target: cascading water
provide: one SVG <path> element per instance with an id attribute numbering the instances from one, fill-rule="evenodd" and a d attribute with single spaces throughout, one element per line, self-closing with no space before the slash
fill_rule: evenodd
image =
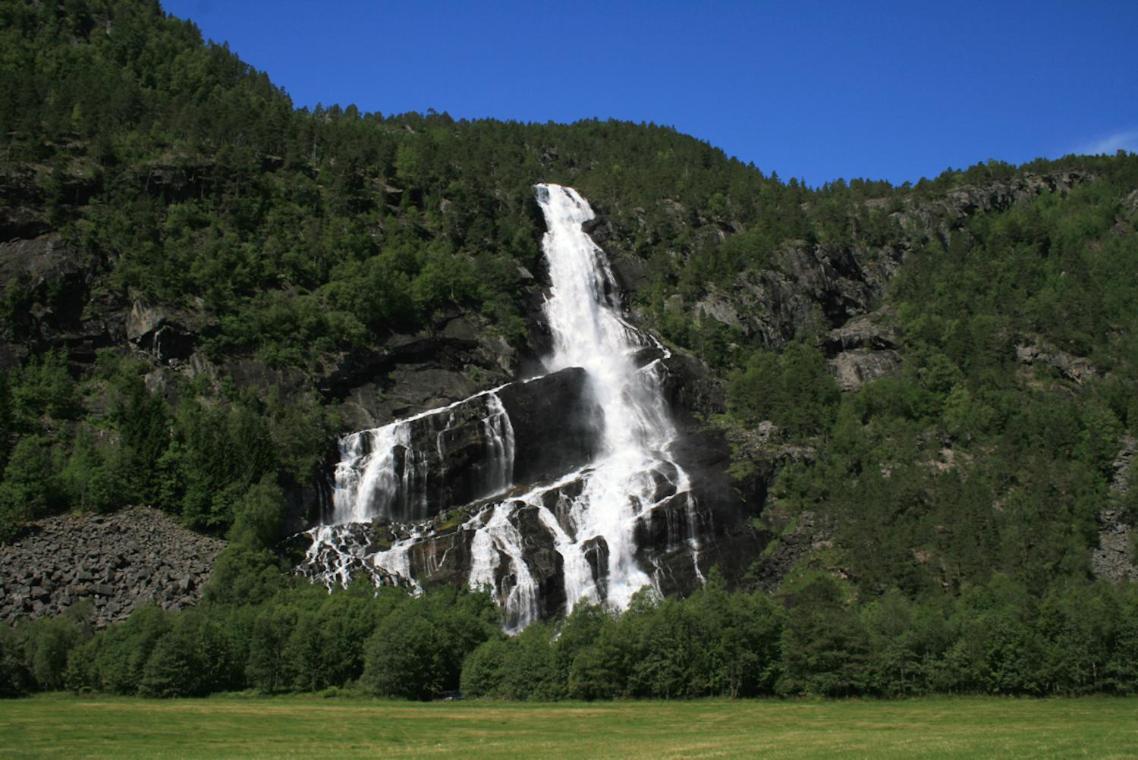
<path id="1" fill-rule="evenodd" d="M 452 448 L 469 443 L 456 434 L 462 422 L 477 422 L 481 450 L 471 471 L 461 474 L 468 502 L 500 492 L 511 484 L 514 453 L 513 427 L 494 389 L 446 407 L 430 411 L 374 429 L 351 434 L 342 439 L 340 445 L 341 458 L 335 469 L 332 523 L 339 524 L 368 521 L 377 517 L 409 521 L 427 518 L 431 499 L 438 499 L 441 490 L 454 484 L 443 483 L 444 467 Z M 455 409 L 461 405 L 470 408 L 472 400 L 481 402 L 474 410 L 482 413 L 477 420 L 459 420 Z"/>
<path id="2" fill-rule="evenodd" d="M 543 238 L 543 251 L 548 262 L 552 287 L 544 310 L 554 337 L 554 352 L 547 362 L 550 371 L 571 365 L 585 368 L 604 416 L 603 451 L 586 480 L 582 493 L 573 501 L 570 513 L 579 544 L 582 538 L 603 538 L 608 551 L 607 594 L 600 600 L 596 587 L 585 578 L 569 578 L 572 565 L 566 562 L 567 601 L 570 607 L 581 601 L 604 601 L 618 609 L 626 607 L 635 591 L 651 583 L 649 576 L 636 564 L 633 537 L 634 520 L 657 503 L 655 475 L 671 470 L 684 478 L 676 484 L 676 493 L 687 490 L 686 477 L 666 452 L 677 435 L 664 406 L 659 377 L 653 365 L 638 369 L 633 358 L 646 344 L 640 333 L 620 318 L 614 298 L 618 290 L 604 253 L 585 232 L 582 225 L 595 217 L 587 202 L 572 189 L 555 185 L 537 185 L 537 197 L 549 229 Z"/>
<path id="3" fill-rule="evenodd" d="M 542 483 L 513 484 L 515 453 L 514 426 L 499 394 L 506 386 L 378 428 L 346 436 L 341 442 L 341 460 L 336 469 L 331 523 L 315 529 L 304 572 L 327 583 L 345 583 L 354 570 L 369 573 L 375 582 L 400 582 L 418 588 L 409 552 L 434 530 L 423 520 L 444 509 L 477 503 L 458 531 L 467 537 L 468 585 L 490 589 L 504 608 L 507 630 L 520 630 L 541 614 L 540 581 L 533 566 L 534 530 L 542 531 L 549 551 L 557 554 L 566 610 L 584 601 L 624 610 L 639 589 L 658 585 L 659 567 L 646 567 L 638 558 L 637 533 L 661 507 L 683 510 L 684 536 L 677 533 L 671 511 L 665 519 L 668 544 L 686 544 L 696 577 L 702 582 L 690 479 L 669 452 L 677 434 L 662 397 L 664 347 L 621 319 L 615 280 L 602 250 L 586 234 L 582 225 L 595 217 L 587 202 L 570 188 L 545 183 L 534 188 L 548 228 L 542 243 L 552 286 L 543 309 L 554 338 L 552 354 L 544 361 L 550 374 L 571 367 L 584 369 L 600 418 L 593 461 Z M 389 547 L 377 547 L 358 524 L 376 519 L 417 524 Z M 643 365 L 641 357 L 654 352 L 658 357 Z M 441 567 L 449 554 L 434 562 Z"/>

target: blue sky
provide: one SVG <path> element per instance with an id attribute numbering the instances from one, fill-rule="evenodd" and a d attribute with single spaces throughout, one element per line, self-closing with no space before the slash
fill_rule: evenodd
<path id="1" fill-rule="evenodd" d="M 455 116 L 567 122 L 592 116 L 669 124 L 783 177 L 800 177 L 814 185 L 839 177 L 883 178 L 900 183 L 993 158 L 1016 163 L 1074 152 L 1138 151 L 1138 0 L 929 1 L 643 2 L 450 2 L 355 0 L 162 0 L 167 12 L 195 21 L 208 39 L 223 42 L 285 89 L 298 106 L 337 103 L 389 114 L 433 108 Z"/>

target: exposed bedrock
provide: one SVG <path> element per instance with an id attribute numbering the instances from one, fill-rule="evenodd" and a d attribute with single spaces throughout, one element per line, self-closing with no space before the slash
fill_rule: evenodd
<path id="1" fill-rule="evenodd" d="M 517 483 L 536 483 L 552 480 L 585 464 L 596 454 L 603 417 L 591 391 L 587 374 L 581 368 L 571 367 L 527 382 L 513 383 L 499 390 L 497 394 L 510 418 L 515 442 L 513 481 Z"/>
<path id="2" fill-rule="evenodd" d="M 423 521 L 449 509 L 469 504 L 504 489 L 511 483 L 535 484 L 552 481 L 588 462 L 595 453 L 603 419 L 593 399 L 586 373 L 578 368 L 569 368 L 534 379 L 511 383 L 492 392 L 484 392 L 441 409 L 347 437 L 341 445 L 341 458 L 336 470 L 337 496 L 351 507 L 333 503 L 328 519 L 335 522 L 378 519 L 399 522 Z"/>

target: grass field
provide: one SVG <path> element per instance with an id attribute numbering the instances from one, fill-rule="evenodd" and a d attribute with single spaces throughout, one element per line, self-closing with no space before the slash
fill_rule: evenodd
<path id="1" fill-rule="evenodd" d="M 969 757 L 1138 757 L 1138 699 L 1093 698 L 1034 700 L 982 698 L 935 698 L 904 701 L 747 701 L 639 702 L 547 705 L 467 702 L 422 704 L 310 697 L 262 699 L 236 696 L 195 700 L 160 701 L 51 695 L 19 700 L 0 700 L 0 756 L 7 757 L 350 757 L 416 757 L 420 756 L 685 758 L 694 757 Z"/>

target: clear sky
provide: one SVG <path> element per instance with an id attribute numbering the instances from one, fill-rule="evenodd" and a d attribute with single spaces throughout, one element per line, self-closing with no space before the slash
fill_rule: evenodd
<path id="1" fill-rule="evenodd" d="M 673 125 L 765 170 L 817 184 L 839 177 L 885 178 L 900 183 L 993 158 L 1016 163 L 1074 152 L 1138 151 L 1138 0 L 967 0 L 726 2 L 650 0 L 623 2 L 360 0 L 162 0 L 167 12 L 195 21 L 208 39 L 223 42 L 285 89 L 298 106 L 340 103 L 387 114 L 434 109 L 454 116 L 566 122 L 595 116 Z"/>

